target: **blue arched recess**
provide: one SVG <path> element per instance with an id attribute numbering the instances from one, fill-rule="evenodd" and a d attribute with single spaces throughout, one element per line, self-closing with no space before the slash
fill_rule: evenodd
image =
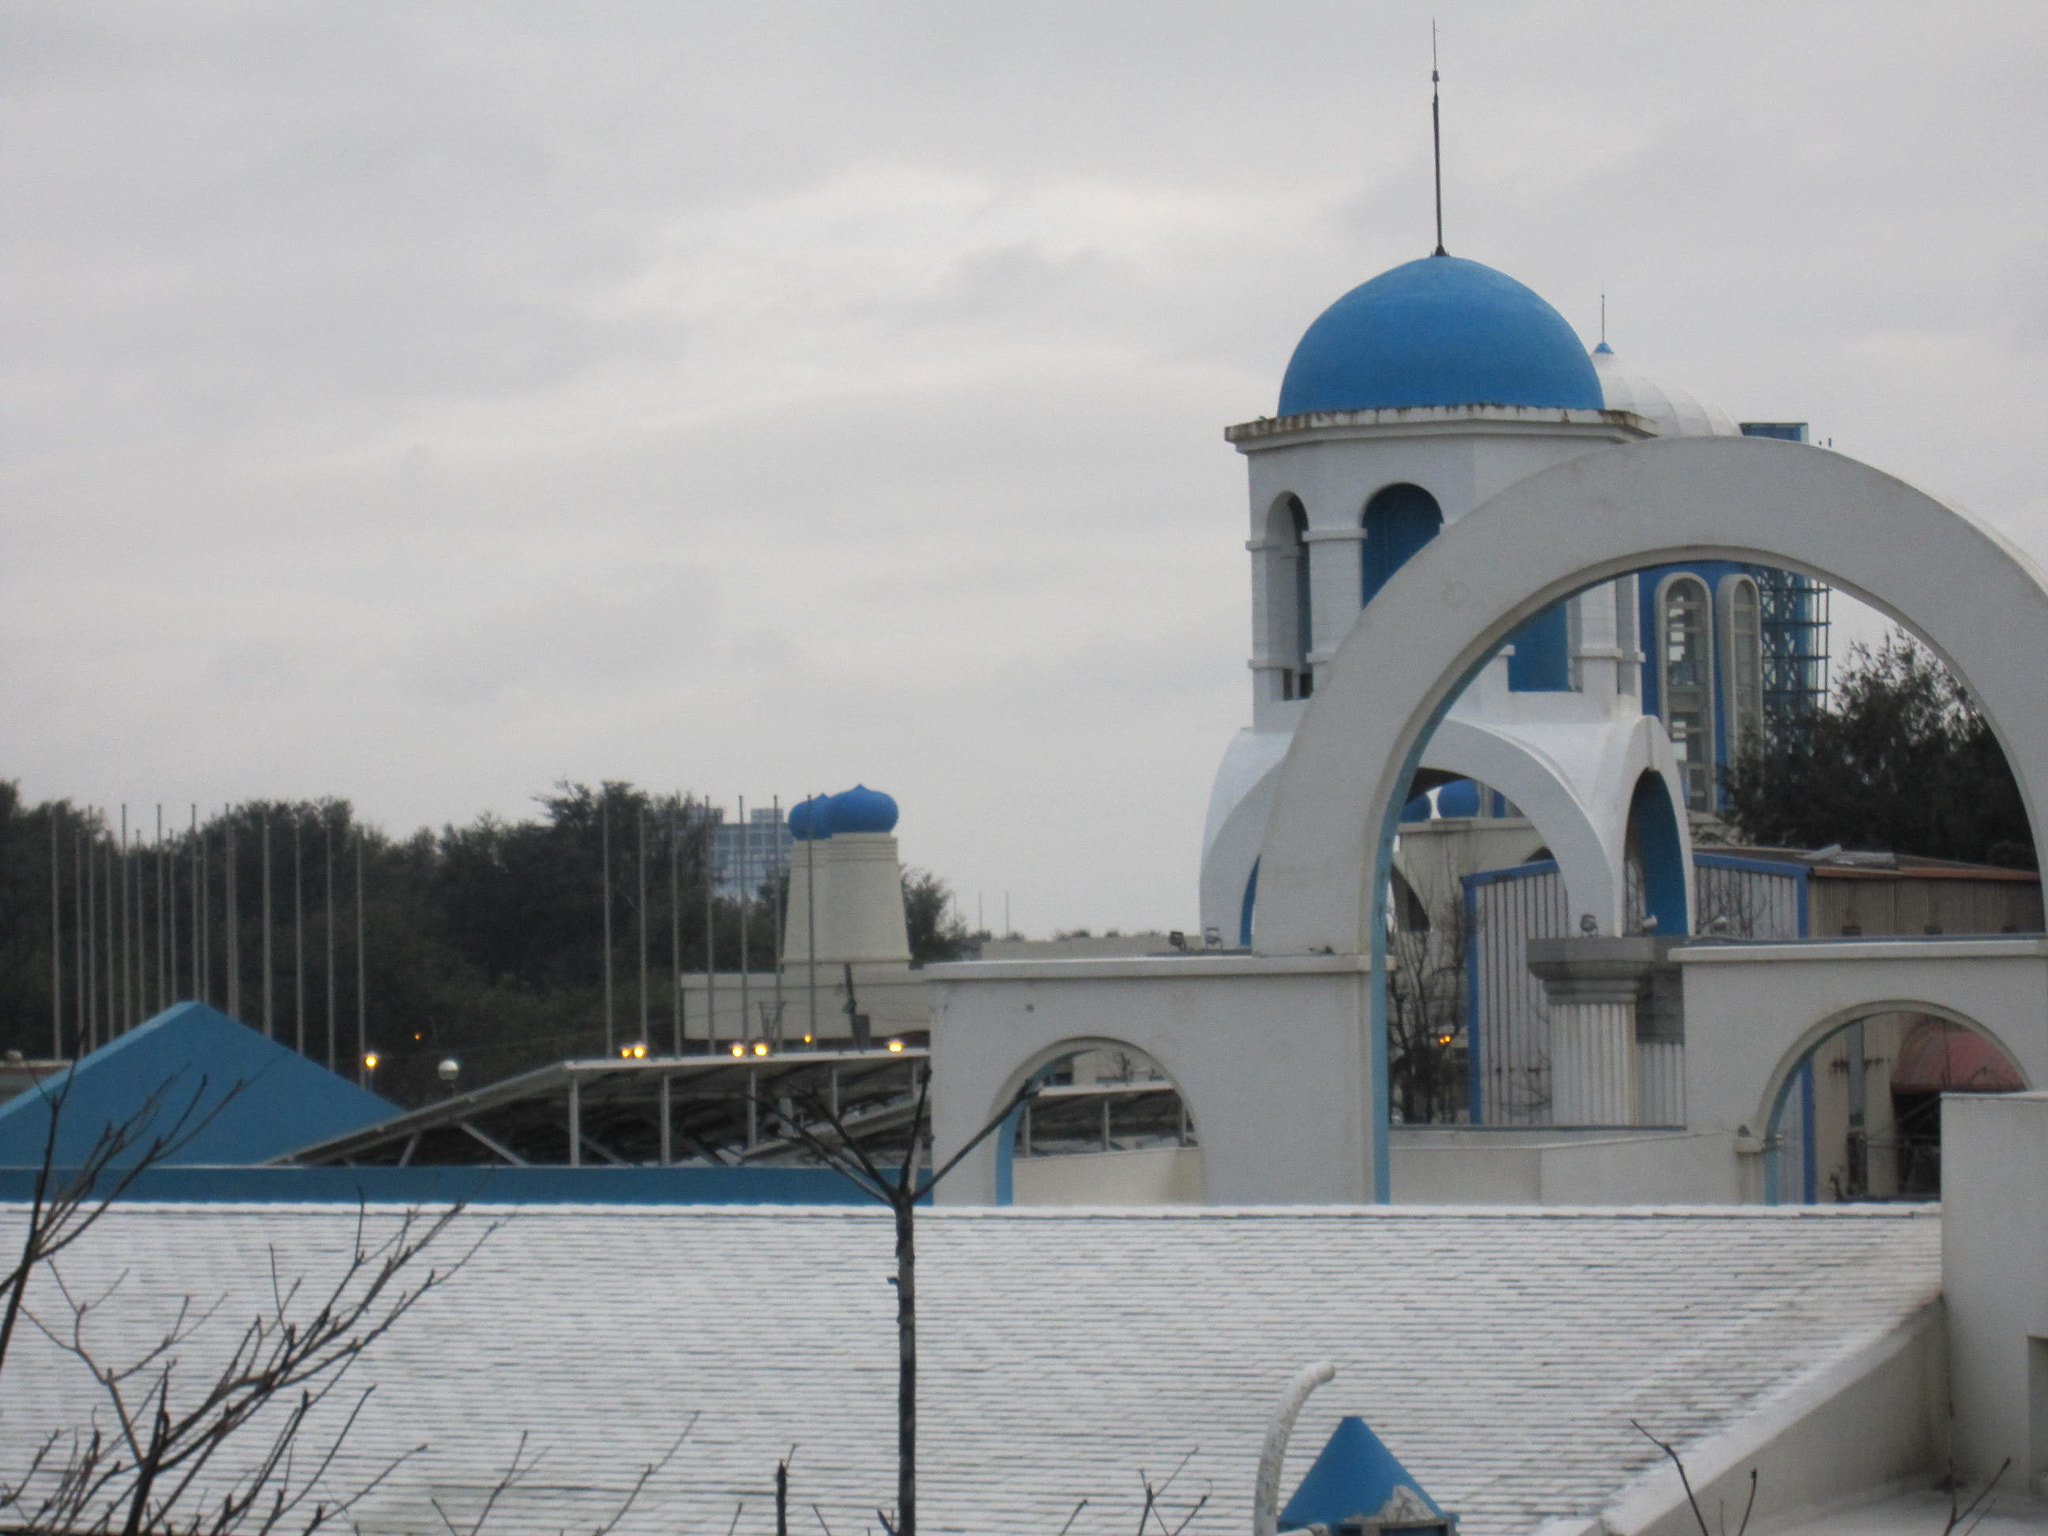
<path id="1" fill-rule="evenodd" d="M 1443 520 L 1437 500 L 1421 487 L 1405 483 L 1384 487 L 1369 500 L 1360 519 L 1365 536 L 1362 545 L 1362 604 L 1369 603 L 1388 579 L 1441 530 Z"/>
<path id="2" fill-rule="evenodd" d="M 1630 826 L 1642 871 L 1642 892 L 1646 915 L 1655 919 L 1659 935 L 1682 936 L 1688 933 L 1687 875 L 1681 837 L 1669 794 L 1661 778 L 1646 773 L 1637 782 L 1630 807 Z"/>
<path id="3" fill-rule="evenodd" d="M 1252 942 L 1253 924 L 1257 893 L 1259 861 L 1255 860 L 1247 880 L 1242 900 L 1241 910 L 1239 943 L 1241 947 L 1249 948 Z"/>

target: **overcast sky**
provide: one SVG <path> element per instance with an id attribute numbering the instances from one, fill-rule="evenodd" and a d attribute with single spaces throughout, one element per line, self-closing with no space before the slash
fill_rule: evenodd
<path id="1" fill-rule="evenodd" d="M 133 806 L 341 794 L 389 831 L 530 811 L 556 780 L 615 778 L 751 801 L 867 782 L 900 798 L 903 853 L 1024 929 L 1195 924 L 1198 844 L 1212 769 L 1250 707 L 1243 467 L 1220 429 L 1270 411 L 1292 343 L 1340 292 L 1429 248 L 1428 19 L 1443 24 L 1448 245 L 1529 282 L 1593 341 L 1601 290 L 1625 360 L 1753 419 L 1807 419 L 1838 447 L 1963 501 L 2040 553 L 2048 549 L 2041 424 L 2048 386 L 2048 5 L 1979 3 L 1018 4 L 84 4 L 0 4 L 0 259 L 9 316 L 0 346 L 0 769 L 29 795 Z"/>

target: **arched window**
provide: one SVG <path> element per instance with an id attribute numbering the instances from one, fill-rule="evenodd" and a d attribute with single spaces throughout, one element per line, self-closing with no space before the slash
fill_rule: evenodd
<path id="1" fill-rule="evenodd" d="M 1673 743 L 1685 787 L 1689 810 L 1711 811 L 1714 801 L 1714 702 L 1710 600 L 1705 583 L 1696 576 L 1681 574 L 1668 577 L 1659 588 L 1655 613 L 1660 715 Z"/>
<path id="2" fill-rule="evenodd" d="M 1304 506 L 1298 498 L 1289 494 L 1275 503 L 1268 517 L 1265 545 L 1267 562 L 1267 594 L 1266 664 L 1280 671 L 1278 695 L 1283 700 L 1306 699 L 1312 691 L 1313 677 L 1308 657 L 1313 644 L 1313 617 L 1310 552 L 1306 537 L 1308 522 Z"/>
<path id="3" fill-rule="evenodd" d="M 1361 547 L 1361 605 L 1369 603 L 1389 578 L 1441 530 L 1443 520 L 1439 504 L 1429 492 L 1413 484 L 1402 483 L 1384 487 L 1369 499 L 1360 517 L 1364 536 Z"/>
<path id="4" fill-rule="evenodd" d="M 1762 735 L 1762 648 L 1760 596 L 1756 580 L 1743 574 L 1726 577 L 1720 584 L 1721 631 L 1726 757 L 1732 764 L 1760 743 Z"/>
<path id="5" fill-rule="evenodd" d="M 1307 697 L 1313 685 L 1309 657 L 1313 644 L 1312 566 L 1310 552 L 1306 539 L 1307 519 L 1305 509 L 1297 499 L 1291 502 L 1290 532 L 1294 565 L 1296 629 L 1294 640 L 1294 653 L 1297 672 L 1297 697 Z"/>

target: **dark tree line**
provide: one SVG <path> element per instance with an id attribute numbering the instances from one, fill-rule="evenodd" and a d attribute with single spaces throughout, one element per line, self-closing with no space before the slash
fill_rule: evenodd
<path id="1" fill-rule="evenodd" d="M 1858 644 L 1834 680 L 1829 707 L 1780 726 L 1726 776 L 1730 820 L 1745 837 L 1760 843 L 1793 847 L 1865 849 L 2025 868 L 2036 867 L 2035 845 L 2022 798 L 1996 737 L 1960 682 L 1916 641 L 1896 632 L 1875 648 Z"/>
<path id="2" fill-rule="evenodd" d="M 686 985 L 712 951 L 719 971 L 738 970 L 744 930 L 747 965 L 760 972 L 775 967 L 780 879 L 739 897 L 707 889 L 713 818 L 703 803 L 616 783 L 559 785 L 529 821 L 491 818 L 396 839 L 360 821 L 347 801 L 253 802 L 156 834 L 153 808 L 145 830 L 134 821 L 127 844 L 105 814 L 61 801 L 24 805 L 17 785 L 0 780 L 0 1047 L 34 1059 L 102 1043 L 175 1001 L 199 997 L 348 1074 L 355 1071 L 359 1038 L 380 1056 L 377 1090 L 409 1103 L 437 1094 L 436 1063 L 459 1057 L 466 1087 L 605 1046 L 607 890 L 611 924 L 609 956 L 614 1041 L 640 1037 L 643 845 L 648 1032 L 656 1049 L 670 1042 L 679 969 Z M 969 942 L 937 877 L 909 870 L 904 883 L 915 960 L 958 957 Z M 264 847 L 269 849 L 270 953 L 263 951 Z M 56 970 L 52 971 L 52 850 L 56 859 Z"/>

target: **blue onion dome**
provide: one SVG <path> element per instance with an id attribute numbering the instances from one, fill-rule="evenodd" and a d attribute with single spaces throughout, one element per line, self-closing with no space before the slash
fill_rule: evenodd
<path id="1" fill-rule="evenodd" d="M 1402 823 L 1412 823 L 1425 822 L 1431 819 L 1432 811 L 1430 799 L 1426 791 L 1409 799 L 1404 806 L 1401 816 Z"/>
<path id="2" fill-rule="evenodd" d="M 1433 255 L 1384 272 L 1339 298 L 1309 327 L 1294 351 L 1282 382 L 1278 411 L 1281 416 L 1318 412 L 1480 405 L 1599 410 L 1605 404 L 1600 379 L 1570 323 L 1535 292 L 1501 272 L 1467 259 Z"/>
<path id="3" fill-rule="evenodd" d="M 852 833 L 890 833 L 896 826 L 899 814 L 897 802 L 889 795 L 858 784 L 853 788 L 830 797 L 827 821 L 829 834 Z"/>
<path id="4" fill-rule="evenodd" d="M 830 802 L 828 797 L 818 796 L 803 801 L 792 808 L 787 817 L 787 824 L 791 837 L 797 841 L 821 840 L 830 836 Z"/>

